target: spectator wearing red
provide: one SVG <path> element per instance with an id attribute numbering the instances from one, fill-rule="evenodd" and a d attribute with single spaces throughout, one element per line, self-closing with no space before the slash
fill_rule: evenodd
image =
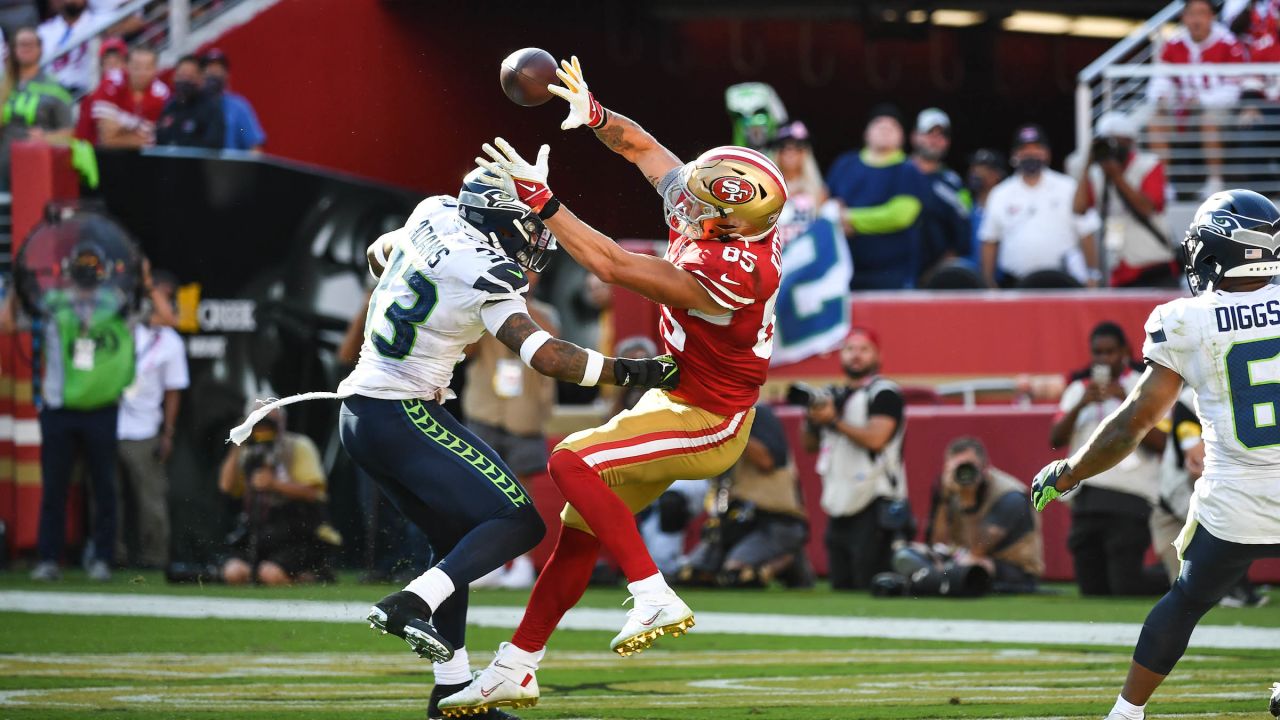
<path id="1" fill-rule="evenodd" d="M 116 148 L 141 148 L 155 144 L 156 126 L 170 94 L 168 87 L 157 77 L 157 57 L 154 51 L 144 48 L 135 48 L 129 52 L 125 83 L 103 83 L 92 96 L 91 113 L 96 138 L 89 138 L 101 147 Z"/>
<path id="2" fill-rule="evenodd" d="M 1094 210 L 1100 215 L 1100 227 L 1104 229 L 1102 251 L 1106 253 L 1111 271 L 1109 281 L 1110 286 L 1176 287 L 1180 276 L 1173 245 L 1169 242 L 1164 212 L 1168 189 L 1164 164 L 1155 153 L 1138 151 L 1134 143 L 1139 133 L 1137 124 L 1130 115 L 1111 110 L 1100 117 L 1095 130 L 1095 138 L 1085 155 L 1075 152 L 1067 161 L 1068 173 L 1078 180 L 1072 209 L 1078 216 Z M 1098 273 L 1093 279 L 1102 280 Z"/>
<path id="3" fill-rule="evenodd" d="M 92 115 L 92 106 L 95 96 L 104 85 L 113 84 L 123 84 L 125 80 L 126 59 L 128 52 L 127 46 L 120 37 L 109 37 L 102 41 L 99 51 L 99 64 L 100 70 L 99 83 L 92 93 L 80 99 L 78 106 L 78 117 L 75 132 L 77 138 L 97 144 L 97 131 Z"/>
<path id="4" fill-rule="evenodd" d="M 1238 102 L 1240 94 L 1239 84 L 1234 79 L 1208 76 L 1158 77 L 1152 79 L 1148 93 L 1166 113 L 1171 113 L 1176 119 L 1173 124 L 1182 130 L 1193 130 L 1198 122 L 1208 176 L 1200 194 L 1210 194 L 1224 187 L 1222 176 L 1222 144 L 1218 132 L 1226 117 L 1226 111 Z M 1160 62 L 1167 64 L 1239 63 L 1247 60 L 1246 47 L 1221 23 L 1217 22 L 1213 3 L 1209 0 L 1187 0 L 1182 13 L 1181 26 L 1166 43 L 1160 54 Z M 1175 127 L 1161 127 L 1152 122 L 1152 148 L 1164 151 L 1168 150 L 1169 138 L 1167 134 Z"/>
<path id="5" fill-rule="evenodd" d="M 1224 21 L 1238 37 L 1242 37 L 1247 45 L 1248 54 L 1250 62 L 1280 62 L 1280 0 L 1238 0 L 1224 4 L 1222 15 Z"/>

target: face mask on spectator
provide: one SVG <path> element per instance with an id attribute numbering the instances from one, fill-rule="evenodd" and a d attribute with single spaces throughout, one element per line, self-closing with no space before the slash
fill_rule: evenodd
<path id="1" fill-rule="evenodd" d="M 188 80 L 178 80 L 174 82 L 174 93 L 180 99 L 185 101 L 194 98 L 198 91 L 198 87 L 195 82 Z"/>
<path id="2" fill-rule="evenodd" d="M 225 79 L 216 75 L 209 75 L 205 80 L 205 91 L 211 95 L 217 95 L 222 93 L 225 88 Z"/>
<path id="3" fill-rule="evenodd" d="M 1041 158 L 1033 157 L 1025 157 L 1018 160 L 1017 165 L 1018 172 L 1025 176 L 1034 176 L 1039 174 L 1044 167 L 1045 163 Z"/>
<path id="4" fill-rule="evenodd" d="M 985 189 L 985 182 L 983 177 L 977 173 L 970 173 L 966 180 L 966 185 L 969 190 L 974 193 L 979 193 Z"/>

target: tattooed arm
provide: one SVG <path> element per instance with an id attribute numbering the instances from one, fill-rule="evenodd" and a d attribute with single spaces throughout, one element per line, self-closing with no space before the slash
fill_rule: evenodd
<path id="1" fill-rule="evenodd" d="M 595 131 L 597 138 L 608 147 L 636 165 L 654 188 L 666 173 L 683 164 L 673 153 L 663 146 L 646 131 L 633 121 L 618 113 L 609 110 L 606 123 Z"/>
<path id="2" fill-rule="evenodd" d="M 599 371 L 598 383 L 625 386 L 673 388 L 678 384 L 679 372 L 671 356 L 635 360 L 605 357 Z M 551 338 L 543 343 L 526 362 L 539 373 L 570 383 L 582 384 L 588 371 L 590 355 L 594 353 L 567 341 Z M 494 336 L 515 353 L 520 354 L 527 339 L 543 330 L 526 312 L 517 312 L 508 316 Z"/>

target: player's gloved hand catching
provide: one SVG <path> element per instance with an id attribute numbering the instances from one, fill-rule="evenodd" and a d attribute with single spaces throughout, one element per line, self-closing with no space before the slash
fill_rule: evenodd
<path id="1" fill-rule="evenodd" d="M 1032 501 L 1036 511 L 1042 511 L 1051 501 L 1068 493 L 1075 487 L 1074 483 L 1068 487 L 1058 488 L 1058 482 L 1071 469 L 1067 460 L 1056 460 L 1047 465 L 1036 475 L 1032 485 Z"/>
<path id="2" fill-rule="evenodd" d="M 477 157 L 474 162 L 486 172 L 478 181 L 500 189 L 528 205 L 536 212 L 541 212 L 544 206 L 554 197 L 547 183 L 549 146 L 544 144 L 539 149 L 536 162 L 532 165 L 523 159 L 507 141 L 499 137 L 492 145 L 485 143 L 481 148 L 491 159 Z"/>
<path id="3" fill-rule="evenodd" d="M 675 389 L 679 382 L 679 368 L 672 355 L 668 354 L 657 357 L 637 359 L 615 358 L 614 373 L 618 385 L 661 389 L 668 390 Z"/>
<path id="4" fill-rule="evenodd" d="M 570 61 L 561 60 L 561 68 L 555 71 L 564 86 L 548 85 L 548 92 L 564 99 L 570 104 L 570 112 L 561 125 L 562 131 L 585 125 L 593 129 L 601 128 L 607 121 L 608 113 L 593 96 L 583 78 L 581 67 L 577 57 L 572 56 Z"/>

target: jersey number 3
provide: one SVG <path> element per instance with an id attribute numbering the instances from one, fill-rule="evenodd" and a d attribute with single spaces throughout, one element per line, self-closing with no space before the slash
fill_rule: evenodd
<path id="1" fill-rule="evenodd" d="M 384 316 L 392 326 L 392 338 L 387 338 L 374 330 L 371 334 L 372 344 L 382 356 L 398 360 L 403 359 L 411 352 L 416 341 L 417 327 L 427 320 L 438 301 L 438 293 L 435 285 L 420 272 L 412 269 L 401 278 L 410 289 L 416 293 L 416 300 L 412 305 L 406 306 L 394 301 L 384 312 Z M 383 277 L 395 277 L 403 263 L 404 254 L 400 253 L 389 272 Z"/>
<path id="2" fill-rule="evenodd" d="M 1280 338 L 1270 338 L 1235 344 L 1226 354 L 1225 359 L 1236 435 L 1239 442 L 1248 449 L 1256 449 L 1280 445 L 1280 383 Z"/>

